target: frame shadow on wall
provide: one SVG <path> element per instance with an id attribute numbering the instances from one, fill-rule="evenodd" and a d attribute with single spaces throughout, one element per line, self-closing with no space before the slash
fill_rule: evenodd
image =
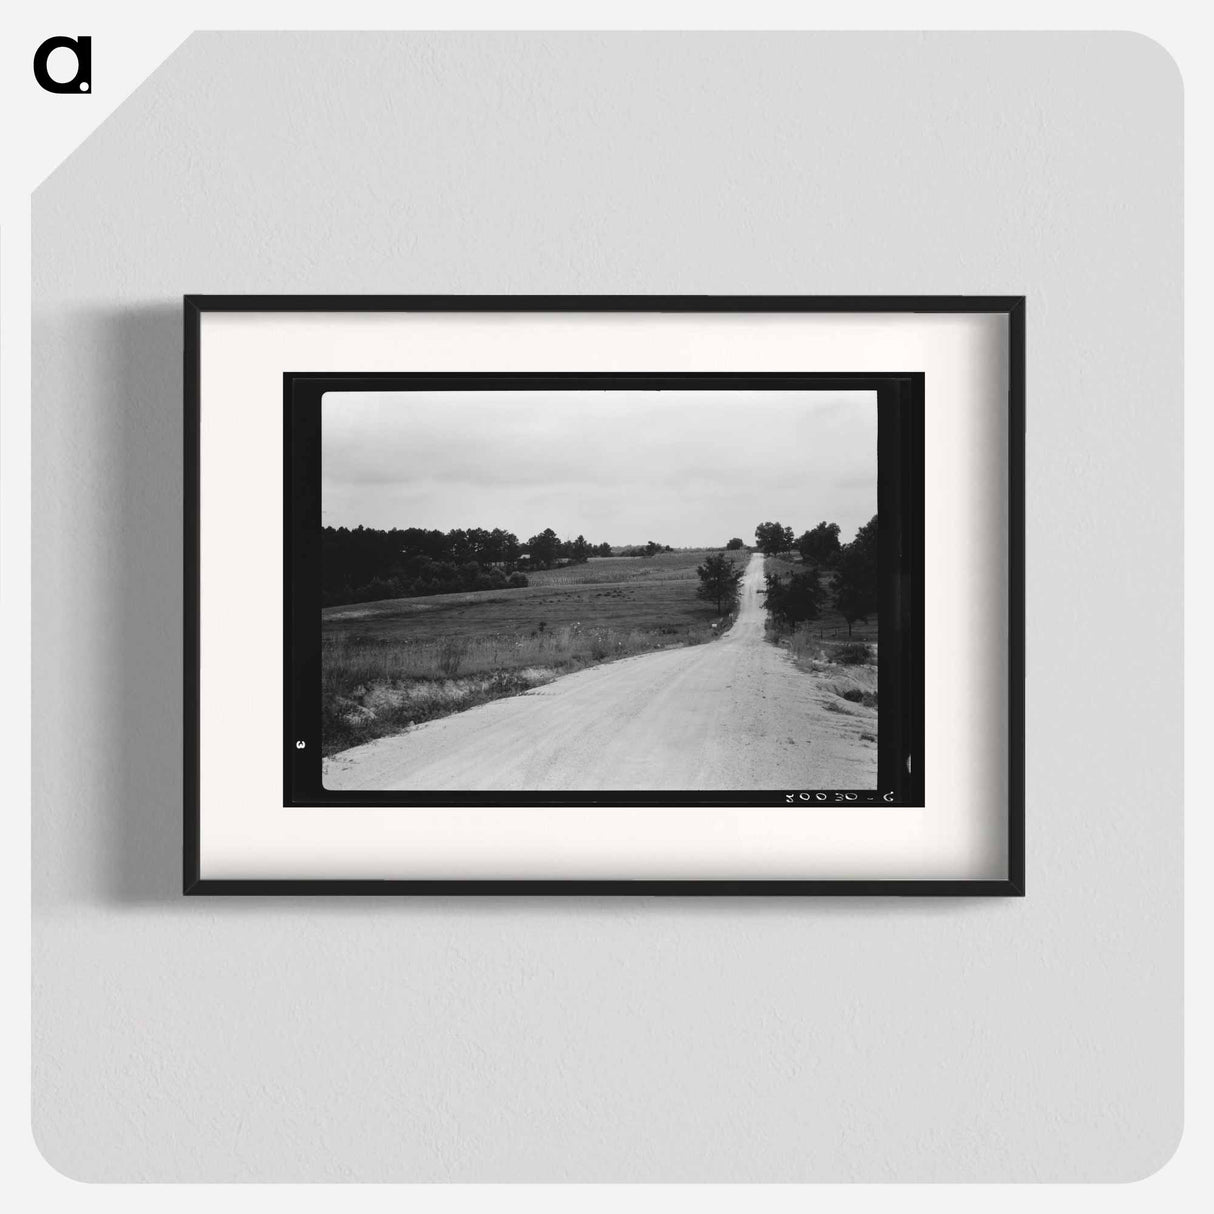
<path id="1" fill-rule="evenodd" d="M 103 578 L 112 600 L 99 606 L 109 629 L 105 662 L 113 677 L 110 711 L 100 727 L 106 736 L 106 756 L 115 773 L 111 795 L 98 795 L 102 844 L 97 850 L 98 877 L 106 899 L 124 903 L 179 902 L 177 870 L 181 842 L 182 752 L 183 722 L 182 691 L 183 584 L 180 530 L 183 506 L 182 461 L 184 422 L 178 403 L 181 378 L 180 309 L 175 303 L 104 313 L 101 348 L 112 353 L 114 365 L 97 385 L 112 477 L 112 566 Z"/>

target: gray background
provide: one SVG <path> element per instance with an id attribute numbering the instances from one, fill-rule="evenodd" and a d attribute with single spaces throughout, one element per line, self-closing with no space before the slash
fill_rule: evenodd
<path id="1" fill-rule="evenodd" d="M 1161 1167 L 1181 1135 L 1181 79 L 1161 48 L 1135 35 L 195 35 L 34 196 L 34 1129 L 44 1155 L 69 1176 L 101 1180 L 1132 1180 Z M 558 292 L 1027 293 L 1029 309 L 1028 899 L 1015 901 L 183 900 L 179 897 L 181 524 L 180 294 L 190 292 Z M 278 731 L 277 688 L 232 687 L 232 695 L 265 697 L 267 739 Z"/>

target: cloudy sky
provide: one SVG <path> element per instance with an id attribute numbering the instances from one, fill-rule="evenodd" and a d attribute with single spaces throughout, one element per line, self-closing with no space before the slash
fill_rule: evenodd
<path id="1" fill-rule="evenodd" d="M 323 522 L 333 526 L 456 528 L 501 527 L 525 539 L 549 526 L 565 539 L 581 534 L 593 543 L 631 544 L 653 539 L 676 547 L 721 546 L 733 535 L 752 543 L 756 524 L 775 519 L 800 532 L 823 520 L 839 522 L 845 543 L 876 511 L 876 396 L 873 392 L 666 391 L 495 392 L 325 393 L 322 406 Z"/>

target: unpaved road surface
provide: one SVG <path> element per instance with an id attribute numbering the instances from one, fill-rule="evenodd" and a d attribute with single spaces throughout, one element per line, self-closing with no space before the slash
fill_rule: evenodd
<path id="1" fill-rule="evenodd" d="M 763 557 L 753 553 L 743 579 L 739 616 L 724 638 L 704 645 L 642 655 L 572 674 L 517 697 L 499 700 L 339 753 L 326 762 L 323 783 L 330 790 L 652 790 L 865 789 L 877 785 L 877 746 L 859 735 L 876 732 L 876 710 L 840 702 L 823 678 L 797 669 L 785 651 L 764 640 Z"/>

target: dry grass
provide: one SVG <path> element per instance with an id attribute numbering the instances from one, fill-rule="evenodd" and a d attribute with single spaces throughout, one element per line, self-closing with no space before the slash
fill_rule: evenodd
<path id="1" fill-rule="evenodd" d="M 568 569 L 537 573 L 527 588 L 400 599 L 327 608 L 322 614 L 323 752 L 327 754 L 507 695 L 517 694 L 588 665 L 666 648 L 708 642 L 726 630 L 728 619 L 719 621 L 712 606 L 694 597 L 698 582 L 695 571 L 706 550 L 637 558 L 599 558 Z M 730 554 L 744 565 L 749 553 Z"/>
<path id="2" fill-rule="evenodd" d="M 826 711 L 842 716 L 854 717 L 860 740 L 875 743 L 878 705 L 878 646 L 873 640 L 862 643 L 819 639 L 815 623 L 801 625 L 791 634 L 779 639 L 777 643 L 788 649 L 797 667 L 812 677 L 820 694 L 819 702 Z"/>
<path id="3" fill-rule="evenodd" d="M 839 698 L 872 707 L 877 704 L 878 674 L 876 646 L 871 646 L 871 659 L 863 664 L 838 662 L 829 649 L 817 642 L 789 646 L 793 657 L 799 668 L 822 677 L 822 682 Z M 798 640 L 795 634 L 792 641 Z"/>
<path id="4" fill-rule="evenodd" d="M 607 557 L 593 558 L 582 564 L 528 574 L 530 586 L 538 587 L 600 585 L 625 585 L 638 582 L 696 582 L 695 569 L 706 557 L 719 551 L 714 549 L 690 549 L 658 554 L 653 557 Z M 726 554 L 744 568 L 751 554 L 745 550 Z"/>

